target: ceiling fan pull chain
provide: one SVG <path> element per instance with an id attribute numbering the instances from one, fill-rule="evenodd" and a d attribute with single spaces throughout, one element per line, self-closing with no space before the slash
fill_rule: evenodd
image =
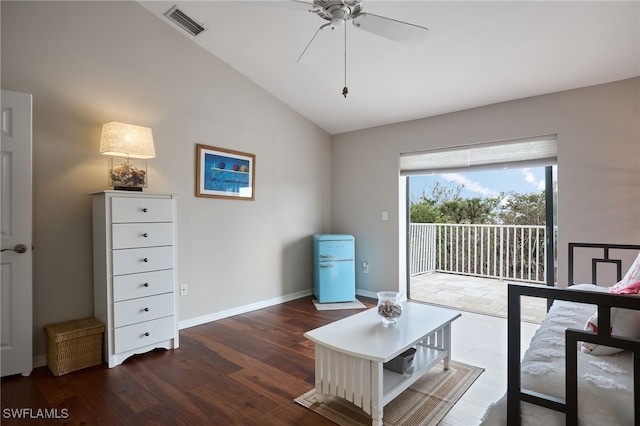
<path id="1" fill-rule="evenodd" d="M 342 95 L 346 98 L 348 93 L 347 82 L 347 25 L 344 25 L 345 31 L 344 61 L 345 69 L 345 75 L 344 77 L 345 83 L 344 87 L 342 91 Z"/>

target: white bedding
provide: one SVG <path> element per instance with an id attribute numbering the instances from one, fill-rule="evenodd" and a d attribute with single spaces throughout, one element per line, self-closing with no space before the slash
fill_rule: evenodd
<path id="1" fill-rule="evenodd" d="M 578 392 L 579 424 L 599 426 L 634 425 L 633 400 L 633 369 L 631 353 L 626 351 L 614 355 L 606 356 L 596 356 L 578 352 Z M 555 301 L 546 318 L 534 336 L 531 343 L 522 360 L 521 373 L 522 388 L 565 399 L 564 357 L 565 349 L 564 330 L 569 327 L 583 329 L 587 320 L 596 310 L 596 306 L 560 301 Z M 553 425 L 565 425 L 565 417 L 563 413 L 522 402 L 522 426 Z M 483 426 L 506 425 L 506 395 L 489 408 L 482 423 Z"/>

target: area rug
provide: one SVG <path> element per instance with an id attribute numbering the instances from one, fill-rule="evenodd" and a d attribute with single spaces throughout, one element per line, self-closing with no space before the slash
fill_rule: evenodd
<path id="1" fill-rule="evenodd" d="M 385 426 L 436 426 L 480 375 L 484 369 L 451 360 L 449 370 L 444 370 L 442 361 L 406 390 L 384 407 L 383 414 L 383 422 Z M 371 425 L 372 418 L 361 409 L 347 401 L 337 397 L 328 396 L 322 404 L 315 401 L 315 391 L 314 389 L 295 399 L 295 401 L 305 407 L 342 426 L 350 426 Z"/>
<path id="2" fill-rule="evenodd" d="M 313 299 L 313 303 L 317 310 L 321 311 L 324 310 L 331 310 L 354 309 L 364 309 L 367 307 L 363 303 L 356 299 L 357 300 L 349 302 L 327 303 L 320 303 L 315 299 Z"/>

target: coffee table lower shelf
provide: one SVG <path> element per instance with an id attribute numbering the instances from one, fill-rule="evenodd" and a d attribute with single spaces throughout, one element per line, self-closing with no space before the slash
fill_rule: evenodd
<path id="1" fill-rule="evenodd" d="M 445 359 L 445 368 L 448 368 L 448 351 L 428 346 L 417 345 L 413 363 L 413 371 L 411 375 L 406 375 L 383 369 L 383 393 L 382 406 L 386 405 L 414 383 L 443 359 Z"/>

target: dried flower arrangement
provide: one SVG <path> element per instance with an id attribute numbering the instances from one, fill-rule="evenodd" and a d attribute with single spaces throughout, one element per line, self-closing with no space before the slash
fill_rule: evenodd
<path id="1" fill-rule="evenodd" d="M 109 177 L 113 186 L 115 187 L 120 186 L 146 187 L 146 171 L 136 167 L 127 159 L 126 161 L 115 167 L 112 167 L 109 171 Z"/>

